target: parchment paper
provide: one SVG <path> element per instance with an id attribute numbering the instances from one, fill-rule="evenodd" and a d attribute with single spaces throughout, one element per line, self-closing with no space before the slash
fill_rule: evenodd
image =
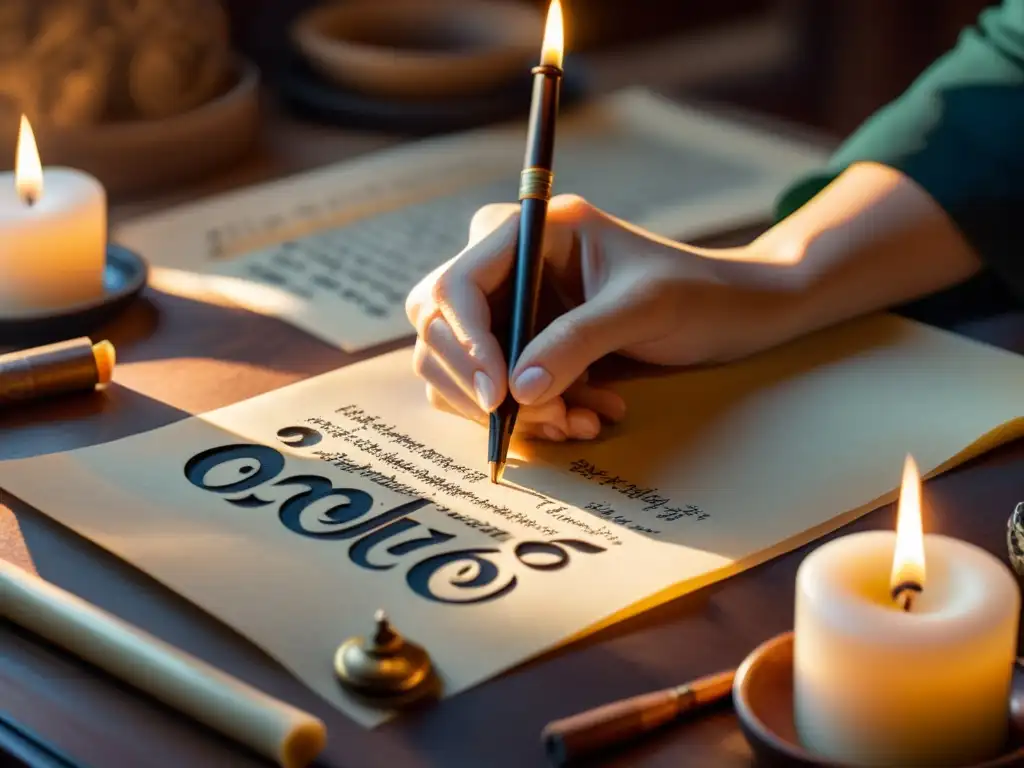
<path id="1" fill-rule="evenodd" d="M 796 547 L 895 496 L 904 455 L 911 451 L 924 474 L 934 474 L 1022 432 L 1024 359 L 889 315 L 843 326 L 737 364 L 626 382 L 620 387 L 632 410 L 623 426 L 594 444 L 516 444 L 503 488 L 486 480 L 486 430 L 430 408 L 410 367 L 410 349 L 399 351 L 143 434 L 76 451 L 0 463 L 0 486 L 152 575 L 250 638 L 317 692 L 366 727 L 387 717 L 350 701 L 332 677 L 332 654 L 343 638 L 367 632 L 375 609 L 385 608 L 399 629 L 428 648 L 451 695 L 587 631 Z"/>

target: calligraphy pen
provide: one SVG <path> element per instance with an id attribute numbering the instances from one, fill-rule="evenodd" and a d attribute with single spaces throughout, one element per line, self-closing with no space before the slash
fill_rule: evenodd
<path id="1" fill-rule="evenodd" d="M 532 70 L 534 81 L 525 156 L 519 191 L 521 207 L 516 252 L 510 329 L 505 352 L 510 377 L 524 348 L 534 336 L 542 266 L 542 246 L 545 223 L 552 187 L 554 138 L 562 76 L 563 38 L 562 14 L 559 0 L 552 0 L 547 17 L 540 64 Z M 488 455 L 491 482 L 500 482 L 506 465 L 507 455 L 519 408 L 509 389 L 503 402 L 490 414 Z"/>

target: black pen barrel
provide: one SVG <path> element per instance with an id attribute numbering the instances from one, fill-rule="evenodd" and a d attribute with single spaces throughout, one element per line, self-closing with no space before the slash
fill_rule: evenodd
<path id="1" fill-rule="evenodd" d="M 523 169 L 536 168 L 552 170 L 559 99 L 562 76 L 562 70 L 550 65 L 540 65 L 532 70 L 534 74 L 533 88 Z"/>
<path id="2" fill-rule="evenodd" d="M 511 321 L 504 351 L 510 376 L 526 346 L 534 336 L 543 265 L 543 246 L 545 223 L 553 182 L 552 167 L 562 69 L 549 65 L 541 65 L 533 69 L 534 80 L 526 148 L 519 192 L 521 206 L 514 269 Z M 504 465 L 519 408 L 509 392 L 502 404 L 490 415 L 488 452 L 493 481 Z"/>
<path id="3" fill-rule="evenodd" d="M 521 205 L 514 274 L 512 321 L 506 346 L 506 359 L 511 373 L 524 349 L 535 333 L 536 304 L 538 300 L 542 270 L 542 253 L 545 223 L 553 182 L 552 168 L 562 70 L 549 65 L 534 67 L 534 85 L 519 196 Z"/>
<path id="4" fill-rule="evenodd" d="M 513 291 L 513 307 L 507 353 L 507 359 L 510 375 L 526 345 L 536 333 L 536 308 L 538 301 L 543 270 L 542 251 L 545 223 L 548 205 L 546 200 L 527 198 L 522 201 L 521 206 Z"/>

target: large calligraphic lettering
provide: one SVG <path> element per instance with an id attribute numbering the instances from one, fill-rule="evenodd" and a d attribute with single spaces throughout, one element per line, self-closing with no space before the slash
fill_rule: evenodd
<path id="1" fill-rule="evenodd" d="M 414 565 L 407 574 L 407 583 L 416 594 L 431 600 L 449 603 L 467 604 L 484 602 L 498 598 L 513 590 L 519 580 L 515 575 L 510 576 L 496 589 L 484 590 L 499 580 L 500 568 L 498 564 L 483 555 L 496 554 L 501 551 L 494 548 L 478 548 L 437 554 Z M 447 596 L 439 590 L 439 586 L 446 586 L 461 590 L 481 590 L 467 595 Z M 454 571 L 447 579 L 447 585 L 439 585 L 434 577 L 440 575 L 442 583 L 446 572 Z"/>
<path id="2" fill-rule="evenodd" d="M 185 477 L 197 487 L 220 494 L 229 494 L 250 490 L 276 477 L 285 467 L 284 457 L 277 451 L 266 446 L 247 444 L 232 444 L 204 451 L 190 458 L 184 468 Z M 229 503 L 239 506 L 248 507 L 266 506 L 272 503 L 252 494 L 240 499 L 228 499 Z M 215 470 L 234 478 L 223 482 L 210 482 L 207 477 Z M 224 470 L 231 467 L 234 462 L 239 462 L 232 473 Z"/>
<path id="3" fill-rule="evenodd" d="M 331 479 L 320 475 L 303 473 L 278 479 L 286 467 L 286 458 L 272 447 L 255 444 L 229 444 L 202 451 L 184 462 L 184 476 L 194 487 L 217 494 L 234 507 L 257 509 L 277 504 L 277 518 L 288 531 L 306 537 L 331 541 L 348 541 L 348 558 L 355 566 L 372 571 L 387 571 L 405 562 L 409 556 L 427 555 L 409 565 L 405 581 L 414 593 L 433 602 L 464 605 L 496 600 L 514 590 L 520 579 L 512 570 L 517 563 L 533 571 L 558 571 L 570 563 L 570 550 L 592 555 L 606 550 L 599 546 L 575 539 L 519 542 L 511 552 L 496 548 L 466 548 L 436 551 L 459 538 L 454 534 L 425 525 L 411 515 L 434 502 L 422 497 L 376 512 L 377 502 L 372 494 L 360 488 L 336 487 Z M 285 427 L 276 433 L 283 443 L 295 448 L 316 445 L 323 438 L 318 432 L 305 427 Z M 268 500 L 272 489 L 283 489 L 288 495 L 282 500 Z"/>

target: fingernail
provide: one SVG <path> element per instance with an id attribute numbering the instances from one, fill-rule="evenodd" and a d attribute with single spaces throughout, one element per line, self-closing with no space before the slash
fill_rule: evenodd
<path id="1" fill-rule="evenodd" d="M 474 375 L 474 387 L 478 403 L 483 410 L 488 413 L 496 407 L 496 389 L 490 377 L 481 371 L 477 371 Z"/>
<path id="2" fill-rule="evenodd" d="M 559 429 L 551 425 L 544 425 L 542 428 L 542 433 L 550 440 L 558 442 L 566 441 L 566 435 Z"/>
<path id="3" fill-rule="evenodd" d="M 522 404 L 528 405 L 534 402 L 542 396 L 550 386 L 553 380 L 551 374 L 541 367 L 535 366 L 526 369 L 515 379 L 514 386 L 516 399 Z"/>
<path id="4" fill-rule="evenodd" d="M 569 430 L 572 435 L 579 439 L 591 439 L 597 436 L 600 427 L 597 418 L 592 414 L 574 413 L 569 416 L 568 421 Z"/>

